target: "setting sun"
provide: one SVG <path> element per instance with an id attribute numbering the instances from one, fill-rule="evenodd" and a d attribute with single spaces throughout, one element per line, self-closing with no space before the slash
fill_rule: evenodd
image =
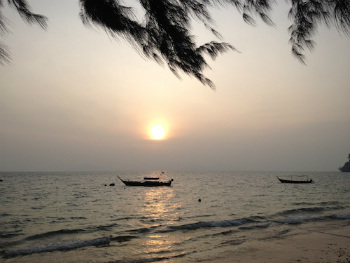
<path id="1" fill-rule="evenodd" d="M 152 139 L 156 140 L 160 140 L 164 139 L 165 135 L 165 130 L 163 126 L 159 124 L 152 126 L 151 131 L 151 135 Z"/>

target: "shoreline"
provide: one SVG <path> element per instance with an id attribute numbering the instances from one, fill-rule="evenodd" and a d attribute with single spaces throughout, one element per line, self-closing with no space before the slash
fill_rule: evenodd
<path id="1" fill-rule="evenodd" d="M 207 263 L 211 262 L 220 263 L 306 263 L 350 263 L 350 220 L 345 220 L 340 222 L 309 224 L 298 226 L 292 231 L 282 237 L 256 240 L 248 241 L 239 245 L 234 247 L 232 250 L 224 252 L 214 259 L 198 260 L 195 262 Z"/>
<path id="2" fill-rule="evenodd" d="M 186 257 L 176 256 L 172 258 L 161 257 L 161 255 L 152 259 L 147 259 L 137 260 L 120 258 L 116 260 L 111 252 L 111 259 L 107 256 L 99 261 L 83 260 L 88 252 L 92 258 L 95 257 L 95 250 L 87 251 L 82 250 L 62 251 L 57 251 L 56 257 L 52 259 L 52 254 L 48 253 L 43 253 L 33 254 L 21 257 L 5 258 L 4 262 L 58 262 L 72 262 L 76 263 L 91 262 L 109 263 L 134 262 L 157 262 L 202 263 L 350 263 L 350 219 L 327 222 L 308 223 L 299 225 L 294 225 L 287 231 L 268 231 L 268 233 L 257 232 L 253 234 L 256 239 L 251 239 L 240 244 L 236 240 L 232 240 L 232 246 L 227 246 L 219 252 L 212 253 L 209 249 L 205 255 L 199 255 Z M 110 249 L 106 247 L 105 253 Z"/>

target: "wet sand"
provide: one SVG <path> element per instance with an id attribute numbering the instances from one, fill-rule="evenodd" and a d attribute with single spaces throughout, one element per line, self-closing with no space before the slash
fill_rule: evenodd
<path id="1" fill-rule="evenodd" d="M 282 237 L 256 240 L 240 244 L 230 251 L 223 252 L 219 257 L 197 262 L 208 263 L 210 262 L 233 263 L 237 262 L 248 263 L 350 263 L 350 225 L 348 220 L 334 224 L 328 225 L 325 223 L 319 223 L 308 229 L 306 225 L 292 231 Z"/>

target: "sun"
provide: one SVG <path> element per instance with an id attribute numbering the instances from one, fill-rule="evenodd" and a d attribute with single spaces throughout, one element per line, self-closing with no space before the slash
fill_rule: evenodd
<path id="1" fill-rule="evenodd" d="M 165 129 L 163 125 L 159 124 L 152 126 L 151 130 L 150 133 L 151 131 L 151 136 L 153 140 L 161 140 L 165 138 Z"/>

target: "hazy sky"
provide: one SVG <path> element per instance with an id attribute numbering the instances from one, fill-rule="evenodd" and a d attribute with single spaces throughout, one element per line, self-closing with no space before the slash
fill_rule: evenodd
<path id="1" fill-rule="evenodd" d="M 318 44 L 313 52 L 307 52 L 307 67 L 297 61 L 291 54 L 287 29 L 291 22 L 287 17 L 285 2 L 275 7 L 271 15 L 277 26 L 271 28 L 259 21 L 258 26 L 254 27 L 245 24 L 238 13 L 232 8 L 223 8 L 212 13 L 216 22 L 215 27 L 222 35 L 225 41 L 236 47 L 241 53 L 229 52 L 219 56 L 214 62 L 208 59 L 211 69 L 204 72 L 216 85 L 216 92 L 183 73 L 180 80 L 166 67 L 144 59 L 123 38 L 113 39 L 100 29 L 85 27 L 80 20 L 78 1 L 66 0 L 30 0 L 33 11 L 47 16 L 49 20 L 47 31 L 25 24 L 14 10 L 6 8 L 2 11 L 9 22 L 11 32 L 0 40 L 10 48 L 12 59 L 11 63 L 0 67 L 0 171 L 126 170 L 228 170 L 301 171 L 334 171 L 346 161 L 350 150 L 350 40 L 334 29 L 320 27 L 314 39 Z M 167 127 L 167 139 L 160 141 L 149 139 L 149 128 L 157 122 Z M 200 25 L 194 25 L 193 30 L 199 44 L 216 39 Z"/>

